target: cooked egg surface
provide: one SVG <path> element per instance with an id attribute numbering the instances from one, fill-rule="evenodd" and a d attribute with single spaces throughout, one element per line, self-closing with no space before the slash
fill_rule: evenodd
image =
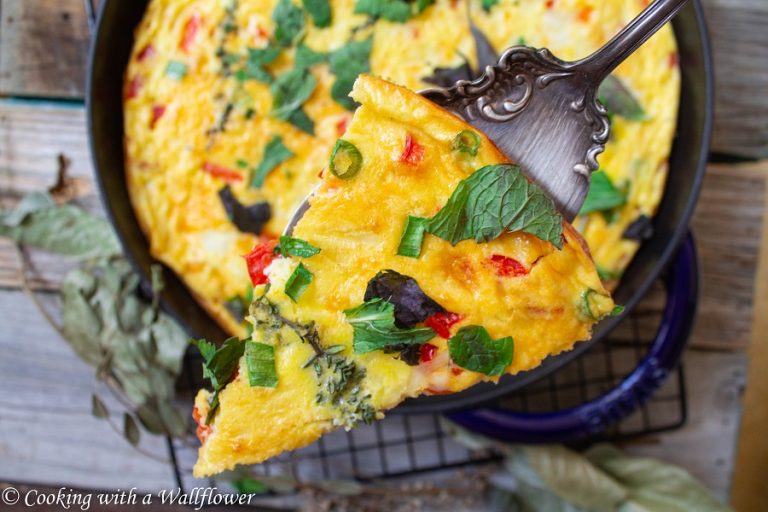
<path id="1" fill-rule="evenodd" d="M 523 231 L 507 232 L 488 242 L 460 241 L 455 246 L 436 236 L 426 235 L 418 258 L 397 255 L 401 237 L 408 215 L 429 217 L 445 205 L 460 182 L 485 166 L 509 162 L 488 139 L 479 136 L 476 156 L 455 149 L 456 135 L 472 128 L 410 90 L 361 74 L 352 95 L 361 104 L 342 139 L 359 150 L 361 164 L 355 175 L 343 180 L 326 171 L 308 209 L 292 234 L 320 251 L 309 257 L 279 257 L 265 269 L 270 283 L 256 287 L 251 316 L 254 328 L 252 341 L 274 345 L 278 384 L 273 388 L 250 386 L 247 365 L 241 360 L 238 376 L 220 393 L 220 406 L 209 425 L 194 473 L 200 477 L 244 463 L 257 463 L 286 450 L 306 445 L 330 429 L 376 418 L 405 399 L 423 394 L 457 392 L 483 380 L 496 381 L 500 373 L 515 373 L 538 366 L 545 357 L 571 349 L 576 342 L 589 338 L 593 323 L 611 313 L 614 306 L 578 233 L 563 222 L 563 248 Z M 458 317 L 441 336 L 432 331 L 425 350 L 410 365 L 401 354 L 377 350 L 361 354 L 354 345 L 349 310 L 363 303 L 369 282 L 382 270 L 390 270 L 415 279 L 424 294 Z M 496 375 L 469 370 L 459 364 L 448 350 L 460 328 L 482 326 L 496 343 L 510 336 L 514 345 L 513 357 Z M 350 392 L 334 402 L 321 399 L 330 377 L 314 368 L 312 343 L 296 334 L 289 325 L 313 326 L 319 344 L 363 373 Z M 299 297 L 290 297 L 290 280 L 300 265 L 313 276 Z M 203 390 L 196 401 L 199 417 L 208 416 L 210 394 Z M 516 271 L 498 265 L 502 259 Z M 271 313 L 264 315 L 265 303 Z"/>
<path id="2" fill-rule="evenodd" d="M 250 251 L 258 236 L 237 228 L 226 212 L 218 193 L 227 185 L 244 208 L 265 202 L 269 209 L 264 235 L 276 236 L 283 230 L 295 206 L 319 181 L 318 174 L 326 167 L 331 147 L 350 121 L 351 111 L 340 103 L 357 73 L 365 70 L 417 91 L 430 85 L 424 81 L 439 68 L 457 67 L 467 59 L 475 65 L 475 43 L 470 30 L 470 19 L 499 52 L 514 43 L 549 48 L 560 58 L 577 59 L 601 46 L 645 6 L 645 0 L 586 1 L 582 0 L 501 0 L 485 10 L 479 0 L 439 0 L 399 22 L 354 13 L 356 0 L 331 0 L 329 25 L 321 28 L 301 4 L 265 0 L 152 0 L 139 28 L 125 79 L 125 113 L 127 184 L 137 217 L 149 240 L 152 254 L 180 275 L 207 310 L 230 332 L 244 337 L 241 309 L 247 304 L 250 284 L 242 256 Z M 613 114 L 611 139 L 599 163 L 623 198 L 620 205 L 580 217 L 574 225 L 584 234 L 603 278 L 613 287 L 640 243 L 624 237 L 626 228 L 642 216 L 652 217 L 663 192 L 678 103 L 679 79 L 675 43 L 671 28 L 665 27 L 615 72 L 643 109 L 643 118 L 632 120 Z M 380 201 L 387 200 L 376 190 L 370 191 Z M 307 63 L 308 48 L 316 56 Z"/>

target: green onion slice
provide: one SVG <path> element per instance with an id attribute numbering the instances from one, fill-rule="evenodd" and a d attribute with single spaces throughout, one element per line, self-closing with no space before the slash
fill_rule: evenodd
<path id="1" fill-rule="evenodd" d="M 362 156 L 359 150 L 351 143 L 343 139 L 338 139 L 332 151 L 330 159 L 330 169 L 333 174 L 339 178 L 346 180 L 355 176 L 360 170 L 362 163 Z"/>
<path id="2" fill-rule="evenodd" d="M 475 132 L 471 130 L 464 130 L 456 136 L 453 142 L 452 149 L 464 153 L 466 153 L 472 156 L 476 156 L 478 152 L 481 142 L 480 136 Z"/>

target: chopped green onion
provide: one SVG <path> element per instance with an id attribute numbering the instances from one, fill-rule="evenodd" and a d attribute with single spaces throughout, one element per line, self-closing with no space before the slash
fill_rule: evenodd
<path id="1" fill-rule="evenodd" d="M 421 252 L 422 244 L 428 221 L 424 218 L 409 215 L 406 221 L 405 227 L 403 232 L 401 238 L 397 253 L 399 255 L 414 258 L 418 258 Z"/>
<path id="2" fill-rule="evenodd" d="M 330 169 L 333 174 L 341 179 L 349 179 L 355 176 L 360 170 L 362 163 L 362 156 L 359 150 L 351 143 L 343 139 L 338 139 L 332 151 L 330 161 Z"/>
<path id="3" fill-rule="evenodd" d="M 279 245 L 275 247 L 275 252 L 287 256 L 293 256 L 305 258 L 311 257 L 319 253 L 321 249 L 312 245 L 304 240 L 284 235 L 280 237 Z"/>
<path id="4" fill-rule="evenodd" d="M 165 72 L 166 76 L 173 79 L 177 80 L 181 80 L 187 73 L 188 68 L 186 64 L 180 61 L 172 60 L 168 62 Z"/>
<path id="5" fill-rule="evenodd" d="M 294 302 L 298 301 L 312 281 L 314 275 L 301 262 L 299 264 L 288 279 L 285 286 L 285 293 Z"/>
<path id="6" fill-rule="evenodd" d="M 275 356 L 274 347 L 267 344 L 250 341 L 245 341 L 245 361 L 248 372 L 248 377 L 250 386 L 255 387 L 266 387 L 275 388 L 278 383 L 278 378 L 275 367 Z"/>
<path id="7" fill-rule="evenodd" d="M 464 130 L 455 137 L 452 147 L 453 150 L 468 154 L 472 156 L 476 156 L 478 152 L 481 142 L 480 136 L 472 130 Z"/>

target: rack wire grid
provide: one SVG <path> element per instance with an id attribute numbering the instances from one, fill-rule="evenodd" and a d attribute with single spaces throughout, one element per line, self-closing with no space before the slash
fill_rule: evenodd
<path id="1" fill-rule="evenodd" d="M 367 482 L 490 462 L 500 456 L 491 450 L 469 450 L 447 434 L 439 414 L 399 414 L 395 409 L 383 420 L 348 431 L 341 430 L 330 433 L 311 445 L 279 456 L 248 470 L 253 475 L 288 476 L 297 481 L 352 480 Z M 611 390 L 631 372 L 648 351 L 660 323 L 664 306 L 663 282 L 659 282 L 645 300 L 606 338 L 579 357 L 548 376 L 506 396 L 490 405 L 516 412 L 540 412 L 555 411 L 579 405 L 596 398 Z M 594 439 L 617 441 L 679 428 L 686 422 L 687 406 L 683 367 L 679 365 L 653 397 L 625 419 Z M 170 443 L 179 486 L 186 489 L 211 483 L 192 478 L 191 469 L 197 455 L 195 446 L 177 440 Z M 202 384 L 199 357 L 189 355 L 185 360 L 185 371 L 190 389 L 196 389 Z"/>
<path id="2" fill-rule="evenodd" d="M 498 454 L 485 450 L 469 450 L 450 437 L 444 429 L 439 414 L 399 414 L 394 410 L 383 420 L 348 431 L 334 431 L 310 446 L 276 457 L 251 469 L 255 475 L 287 475 L 299 481 L 308 480 L 354 479 L 362 482 L 483 463 L 498 459 Z M 635 368 L 653 342 L 656 330 L 661 321 L 664 304 L 663 284 L 660 280 L 647 297 L 608 337 L 581 356 L 550 375 L 499 400 L 494 406 L 512 411 L 529 412 L 553 411 L 580 405 L 610 391 Z M 675 429 L 684 425 L 687 417 L 687 403 L 682 363 L 652 398 L 628 417 L 601 435 L 600 439 L 616 441 Z M 188 442 L 168 439 L 169 449 L 178 485 L 184 490 L 200 485 L 201 481 L 193 478 L 191 470 L 197 455 L 196 447 Z M 200 358 L 189 355 L 184 361 L 190 391 L 204 385 L 200 379 Z M 91 28 L 95 25 L 97 9 L 93 0 L 83 0 Z"/>

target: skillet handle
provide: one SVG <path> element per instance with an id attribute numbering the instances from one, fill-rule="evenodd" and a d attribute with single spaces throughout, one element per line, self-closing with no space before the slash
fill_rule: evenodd
<path id="1" fill-rule="evenodd" d="M 626 417 L 648 400 L 677 365 L 688 340 L 694 319 L 698 297 L 698 263 L 693 236 L 689 233 L 674 262 L 666 279 L 667 289 L 667 300 L 661 323 L 654 342 L 648 353 L 631 374 L 609 392 L 585 404 L 559 411 L 543 413 L 525 413 L 489 408 L 451 413 L 446 415 L 448 419 L 468 429 L 493 438 L 515 443 L 553 443 L 570 442 L 595 436 Z"/>

